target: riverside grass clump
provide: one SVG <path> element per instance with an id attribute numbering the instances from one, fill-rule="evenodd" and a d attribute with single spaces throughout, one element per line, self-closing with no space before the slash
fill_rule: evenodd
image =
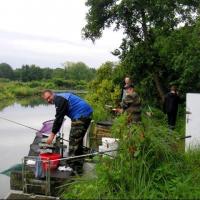
<path id="1" fill-rule="evenodd" d="M 17 98 L 32 97 L 40 96 L 41 91 L 48 88 L 48 89 L 57 90 L 69 90 L 73 88 L 74 90 L 79 89 L 77 90 L 82 89 L 82 90 L 86 88 L 86 82 L 81 80 L 79 81 L 66 80 L 58 79 L 48 80 L 34 81 L 26 82 L 14 81 L 10 81 L 6 79 L 0 79 L 0 100 L 7 100 L 8 98 L 14 100 Z"/>
<path id="2" fill-rule="evenodd" d="M 114 86 L 112 81 L 110 80 L 103 80 L 98 83 L 98 80 L 94 80 L 89 83 L 88 88 L 90 92 L 85 96 L 85 98 L 93 108 L 94 112 L 93 113 L 93 119 L 96 121 L 106 120 L 111 118 L 111 114 L 110 109 L 109 107 L 113 108 L 116 106 L 115 103 L 119 97 L 120 95 L 120 88 Z"/>
<path id="3" fill-rule="evenodd" d="M 0 82 L 0 100 L 14 99 L 22 97 L 38 96 L 40 92 L 41 91 L 37 89 L 39 88 L 30 88 L 26 83 L 16 82 L 12 81 L 14 82 L 9 81 L 11 82 Z"/>
<path id="4" fill-rule="evenodd" d="M 32 96 L 39 95 L 39 93 L 37 89 L 35 88 L 31 88 L 27 86 L 20 86 L 16 88 L 9 88 L 10 93 L 11 93 L 16 97 L 28 97 Z"/>
<path id="5" fill-rule="evenodd" d="M 200 150 L 196 150 L 185 153 L 179 144 L 184 142 L 176 135 L 180 135 L 175 131 L 172 135 L 166 127 L 164 115 L 160 111 L 156 111 L 152 117 L 143 116 L 143 125 L 137 125 L 127 126 L 126 121 L 126 115 L 121 116 L 116 119 L 113 125 L 112 130 L 113 137 L 119 138 L 119 150 L 117 155 L 113 160 L 109 157 L 96 157 L 95 160 L 97 162 L 93 178 L 85 176 L 76 180 L 68 186 L 62 194 L 62 198 L 69 199 L 156 199 L 160 198 L 181 199 L 190 199 L 199 198 L 200 194 L 200 158 Z"/>

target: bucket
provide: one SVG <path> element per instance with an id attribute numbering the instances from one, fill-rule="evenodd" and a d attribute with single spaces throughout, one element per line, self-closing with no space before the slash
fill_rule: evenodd
<path id="1" fill-rule="evenodd" d="M 117 151 L 114 151 L 118 149 L 118 143 L 119 139 L 114 138 L 102 137 L 102 144 L 103 145 L 99 146 L 99 151 L 102 152 L 107 151 L 111 151 L 106 153 L 106 154 L 114 157 L 115 156 L 117 155 Z"/>
<path id="2" fill-rule="evenodd" d="M 50 170 L 52 170 L 57 168 L 59 164 L 59 160 L 57 160 L 61 158 L 61 155 L 60 154 L 52 153 L 40 153 L 40 155 L 39 155 L 42 161 L 42 166 L 43 170 L 47 170 L 48 168 L 48 163 L 49 163 L 48 161 L 50 160 Z"/>
<path id="3" fill-rule="evenodd" d="M 118 147 L 118 143 L 119 139 L 106 137 L 102 137 L 102 145 L 106 148 L 112 148 L 110 149 L 117 148 Z"/>

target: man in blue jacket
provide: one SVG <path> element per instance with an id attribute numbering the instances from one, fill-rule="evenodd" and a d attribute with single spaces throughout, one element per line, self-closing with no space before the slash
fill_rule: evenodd
<path id="1" fill-rule="evenodd" d="M 80 155 L 83 153 L 83 139 L 88 128 L 91 120 L 91 116 L 93 112 L 93 110 L 89 104 L 79 97 L 71 93 L 60 93 L 56 94 L 54 93 L 50 90 L 46 90 L 42 92 L 42 98 L 51 104 L 55 104 L 56 109 L 56 113 L 52 131 L 47 140 L 47 144 L 51 144 L 55 136 L 60 129 L 62 125 L 63 121 L 65 115 L 70 118 L 72 122 L 71 124 L 71 128 L 69 138 L 69 156 L 73 156 Z"/>

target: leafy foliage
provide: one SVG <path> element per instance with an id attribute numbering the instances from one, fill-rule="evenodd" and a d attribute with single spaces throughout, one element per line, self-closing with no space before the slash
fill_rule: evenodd
<path id="1" fill-rule="evenodd" d="M 62 197 L 72 199 L 157 199 L 164 198 L 183 199 L 187 198 L 191 199 L 198 198 L 200 191 L 198 186 L 200 182 L 199 165 L 199 151 L 193 151 L 185 153 L 179 148 L 179 144 L 182 142 L 177 136 L 176 132 L 172 136 L 168 131 L 166 127 L 162 125 L 161 121 L 164 120 L 164 115 L 158 110 L 154 110 L 154 116 L 150 118 L 143 116 L 143 120 L 144 126 L 134 125 L 127 127 L 126 121 L 127 115 L 122 115 L 116 119 L 112 128 L 112 132 L 113 136 L 119 138 L 119 150 L 117 155 L 113 160 L 109 157 L 104 157 L 94 158 L 97 163 L 95 174 L 92 178 L 80 178 L 76 183 L 76 180 L 67 187 Z"/>
<path id="2" fill-rule="evenodd" d="M 187 26 L 179 29 L 175 31 L 167 37 L 159 37 L 155 45 L 159 49 L 160 55 L 165 62 L 167 67 L 165 71 L 162 71 L 163 76 L 168 78 L 168 82 L 172 84 L 177 84 L 182 92 L 186 93 L 187 92 L 195 92 L 199 91 L 200 87 L 199 77 L 199 72 L 200 68 L 198 67 L 200 60 L 200 56 L 199 52 L 200 46 L 199 39 L 199 29 L 200 21 L 198 20 L 196 24 L 192 26 Z"/>
<path id="3" fill-rule="evenodd" d="M 58 79 L 76 81 L 82 81 L 80 80 L 87 81 L 93 80 L 96 72 L 96 70 L 92 68 L 90 68 L 82 62 L 73 63 L 71 62 L 67 62 L 65 63 L 64 63 L 62 68 L 58 67 L 54 69 L 48 68 L 40 68 L 39 66 L 33 65 L 24 65 L 20 68 L 13 70 L 11 66 L 5 63 L 1 63 L 0 66 L 0 78 L 6 78 L 10 80 L 16 80 L 24 82 L 35 81 L 43 80 Z"/>
<path id="4" fill-rule="evenodd" d="M 90 103 L 94 109 L 94 111 L 93 118 L 98 121 L 100 120 L 104 120 L 110 116 L 109 111 L 110 110 L 106 110 L 106 105 L 115 106 L 115 102 L 119 99 L 120 88 L 119 87 L 114 85 L 112 79 L 113 71 L 115 67 L 113 63 L 109 62 L 105 62 L 107 63 L 102 64 L 98 70 L 97 71 L 97 75 L 95 79 L 89 83 L 88 88 L 90 92 L 89 93 L 86 97 L 86 98 Z"/>
<path id="5" fill-rule="evenodd" d="M 104 29 L 113 26 L 115 30 L 123 29 L 125 37 L 123 39 L 120 48 L 114 51 L 113 54 L 119 56 L 125 69 L 123 71 L 133 76 L 136 84 L 141 84 L 149 89 L 143 89 L 143 94 L 147 97 L 150 89 L 156 97 L 161 100 L 164 98 L 164 94 L 171 83 L 176 83 L 181 85 L 180 87 L 183 91 L 189 81 L 192 86 L 192 81 L 190 82 L 188 77 L 193 71 L 191 67 L 199 58 L 197 52 L 194 59 L 191 57 L 192 49 L 188 43 L 186 48 L 184 48 L 187 52 L 190 51 L 189 55 L 185 57 L 181 50 L 179 41 L 171 40 L 171 44 L 177 44 L 177 46 L 175 45 L 173 57 L 170 56 L 171 49 L 164 49 L 167 45 L 164 40 L 168 37 L 172 36 L 181 26 L 185 26 L 190 32 L 190 26 L 196 23 L 198 16 L 199 1 L 195 0 L 190 1 L 180 0 L 173 1 L 169 0 L 162 1 L 158 0 L 149 1 L 147 0 L 103 0 L 99 1 L 95 0 L 89 0 L 85 3 L 89 8 L 86 18 L 87 19 L 87 23 L 83 30 L 83 35 L 84 37 L 93 41 L 101 37 Z M 164 46 L 159 46 L 157 43 L 160 38 L 163 38 Z M 196 36 L 194 40 L 196 48 L 198 50 L 198 40 Z M 171 65 L 170 60 L 176 60 L 176 67 Z M 184 73 L 181 79 L 180 75 L 184 66 Z M 163 50 L 165 50 L 166 56 L 161 55 Z M 183 66 L 182 64 L 187 59 L 187 65 Z"/>
<path id="6" fill-rule="evenodd" d="M 0 78 L 14 79 L 13 78 L 14 74 L 13 70 L 11 66 L 5 63 L 1 63 L 0 66 Z"/>
<path id="7" fill-rule="evenodd" d="M 65 64 L 64 62 L 64 67 L 65 79 L 76 80 L 82 80 L 89 81 L 93 79 L 94 79 L 96 70 L 92 68 L 90 68 L 85 64 L 82 62 L 73 63 L 71 62 L 66 62 Z"/>

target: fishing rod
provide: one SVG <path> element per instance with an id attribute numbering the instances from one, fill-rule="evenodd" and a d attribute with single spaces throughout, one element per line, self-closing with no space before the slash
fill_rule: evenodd
<path id="1" fill-rule="evenodd" d="M 0 116 L 0 120 L 1 119 L 14 123 L 18 125 L 21 125 L 22 126 L 30 129 L 36 131 L 40 133 L 46 133 L 44 132 L 34 128 L 20 123 L 6 118 Z M 70 141 L 62 138 L 63 140 L 68 142 Z M 85 147 L 84 145 L 83 147 Z M 86 148 L 88 148 L 87 146 Z"/>
<path id="2" fill-rule="evenodd" d="M 186 136 L 178 138 L 176 139 L 182 140 L 193 137 L 191 135 L 187 135 L 189 136 Z"/>
<path id="3" fill-rule="evenodd" d="M 0 115 L 0 119 L 1 119 L 11 122 L 15 124 L 20 125 L 22 126 L 30 129 L 36 131 L 40 133 L 45 133 L 41 131 L 32 127 L 25 125 L 15 121 L 5 118 L 1 116 Z M 90 148 L 83 145 L 80 146 L 84 148 L 87 150 L 89 150 L 94 151 L 94 150 Z M 60 139 L 63 140 L 67 142 L 71 142 L 70 141 L 63 138 Z"/>
<path id="4" fill-rule="evenodd" d="M 107 153 L 115 152 L 123 150 L 122 148 L 120 149 L 115 149 L 103 151 L 99 152 L 99 151 L 91 153 L 81 155 L 66 157 L 55 159 L 50 160 L 53 161 L 66 161 L 77 160 L 89 157 L 100 155 L 106 155 L 110 156 L 114 158 L 115 157 L 108 154 Z M 36 156 L 26 156 L 25 155 L 24 160 L 28 158 L 36 158 Z M 44 160 L 44 162 L 49 162 L 46 160 Z"/>
<path id="5" fill-rule="evenodd" d="M 113 150 L 109 150 L 98 152 L 100 151 L 95 152 L 82 155 L 72 156 L 64 158 L 59 159 L 55 159 L 54 161 L 56 160 L 60 160 L 61 162 L 61 160 L 65 161 L 78 160 L 84 158 L 95 156 L 100 155 L 107 155 L 114 158 L 115 157 L 106 153 L 109 153 L 119 151 L 124 149 L 111 149 Z"/>
<path id="6" fill-rule="evenodd" d="M 1 119 L 14 123 L 22 126 L 36 131 L 42 133 L 44 132 L 39 131 L 39 130 L 26 125 L 13 121 L 6 118 L 0 116 L 0 120 Z"/>

